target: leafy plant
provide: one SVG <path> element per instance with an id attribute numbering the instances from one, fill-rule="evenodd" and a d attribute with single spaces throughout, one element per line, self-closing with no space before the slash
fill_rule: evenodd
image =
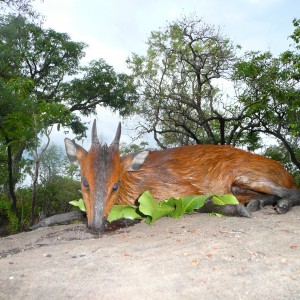
<path id="1" fill-rule="evenodd" d="M 69 202 L 71 205 L 78 206 L 81 211 L 86 212 L 85 204 L 84 203 L 83 199 L 78 199 L 80 200 L 74 200 Z"/>
<path id="2" fill-rule="evenodd" d="M 9 199 L 6 197 L 4 196 L 0 198 L 0 221 L 2 218 L 8 220 L 8 224 L 7 229 L 11 234 L 18 232 L 19 228 L 19 224 L 17 215 L 14 213 L 11 207 L 11 203 Z M 0 223 L 1 225 L 1 221 Z"/>
<path id="3" fill-rule="evenodd" d="M 139 211 L 146 216 L 146 223 L 150 224 L 150 223 L 155 221 L 162 217 L 167 216 L 175 218 L 178 218 L 184 214 L 191 213 L 195 210 L 200 209 L 204 205 L 206 200 L 210 197 L 212 197 L 212 202 L 218 205 L 233 204 L 235 205 L 239 203 L 234 196 L 229 194 L 225 195 L 192 195 L 179 198 L 170 197 L 169 199 L 159 202 L 153 197 L 149 191 L 147 191 L 142 194 L 138 200 L 140 204 L 138 208 Z M 215 214 L 219 216 L 221 214 Z"/>
<path id="4" fill-rule="evenodd" d="M 238 200 L 232 194 L 220 195 L 194 195 L 178 198 L 170 197 L 169 199 L 159 202 L 154 198 L 150 191 L 147 191 L 142 194 L 138 200 L 140 206 L 120 205 L 114 205 L 107 219 L 110 222 L 123 218 L 130 219 L 146 219 L 146 223 L 149 224 L 163 217 L 167 216 L 175 218 L 178 218 L 184 214 L 191 213 L 195 210 L 200 209 L 208 198 L 211 197 L 214 204 L 221 205 L 225 205 L 230 204 L 234 205 L 239 204 Z M 81 200 L 68 202 L 71 204 L 79 207 L 83 211 L 85 211 L 84 203 L 82 199 Z M 219 216 L 221 214 L 214 214 Z"/>
<path id="5" fill-rule="evenodd" d="M 114 205 L 107 219 L 107 221 L 111 222 L 122 218 L 134 220 L 139 219 L 143 219 L 145 216 L 139 211 L 138 207 L 134 206 L 126 205 Z"/>

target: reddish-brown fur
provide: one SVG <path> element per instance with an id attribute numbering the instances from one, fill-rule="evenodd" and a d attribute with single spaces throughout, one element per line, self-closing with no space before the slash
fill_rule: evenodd
<path id="1" fill-rule="evenodd" d="M 272 185 L 284 187 L 288 189 L 295 188 L 294 182 L 292 176 L 277 162 L 264 157 L 247 152 L 228 146 L 202 145 L 193 145 L 159 151 L 151 151 L 140 169 L 133 172 L 127 172 L 126 167 L 132 162 L 132 157 L 128 156 L 123 159 L 120 177 L 120 187 L 119 196 L 117 202 L 120 204 L 128 203 L 133 204 L 140 194 L 146 190 L 150 190 L 153 195 L 159 200 L 167 199 L 170 196 L 180 197 L 192 194 L 218 194 L 235 193 L 240 203 L 247 203 L 253 196 L 254 192 L 272 194 Z"/>
<path id="2" fill-rule="evenodd" d="M 119 126 L 114 142 L 108 147 L 99 143 L 97 138 L 88 153 L 81 147 L 66 138 L 66 147 L 68 155 L 71 161 L 79 161 L 81 169 L 82 183 L 82 191 L 87 211 L 89 226 L 96 229 L 103 227 L 103 222 L 114 204 L 133 204 L 144 191 L 149 190 L 159 202 L 171 196 L 178 197 L 195 194 L 221 194 L 234 193 L 240 203 L 246 203 L 254 199 L 258 199 L 266 195 L 274 195 L 274 199 L 289 198 L 295 199 L 300 195 L 296 189 L 293 178 L 279 163 L 268 158 L 228 146 L 204 145 L 185 146 L 161 151 L 150 151 L 143 162 L 132 171 L 130 167 L 135 157 L 134 153 L 120 159 L 119 150 L 120 128 Z M 94 123 L 93 136 L 96 136 L 96 127 Z"/>

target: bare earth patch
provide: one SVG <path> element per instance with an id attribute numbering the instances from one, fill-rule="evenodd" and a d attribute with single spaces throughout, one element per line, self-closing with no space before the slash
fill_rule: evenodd
<path id="1" fill-rule="evenodd" d="M 88 232 L 85 224 L 65 225 L 41 228 L 34 231 L 0 238 L 0 299 L 220 299 L 300 299 L 300 207 L 294 207 L 292 211 L 284 215 L 278 215 L 270 208 L 254 213 L 252 219 L 232 217 L 220 218 L 202 214 L 185 215 L 179 219 L 164 218 L 150 225 L 144 223 L 98 236 Z"/>

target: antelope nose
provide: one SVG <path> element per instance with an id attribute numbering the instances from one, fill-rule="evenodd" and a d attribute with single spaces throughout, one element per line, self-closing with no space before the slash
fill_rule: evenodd
<path id="1" fill-rule="evenodd" d="M 100 218 L 93 218 L 95 219 L 89 224 L 89 228 L 98 233 L 101 233 L 105 231 L 106 217 L 102 217 Z"/>

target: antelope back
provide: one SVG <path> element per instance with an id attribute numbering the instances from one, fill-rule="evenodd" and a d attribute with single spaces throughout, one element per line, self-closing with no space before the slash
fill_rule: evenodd
<path id="1" fill-rule="evenodd" d="M 118 197 L 118 203 L 123 204 L 133 204 L 136 199 L 146 190 L 150 190 L 153 196 L 160 201 L 166 199 L 171 196 L 178 197 L 194 194 L 226 194 L 231 193 L 235 194 L 240 202 L 244 204 L 249 202 L 252 198 L 261 194 L 278 194 L 278 188 L 295 189 L 294 181 L 291 175 L 277 162 L 262 156 L 248 152 L 229 146 L 207 145 L 192 145 L 158 151 L 150 151 L 147 153 L 143 152 L 132 158 L 128 157 L 122 160 L 122 169 L 120 177 L 120 187 Z"/>
<path id="2" fill-rule="evenodd" d="M 65 139 L 65 144 L 67 155 L 71 162 L 78 162 L 81 170 L 81 188 L 87 213 L 88 221 L 88 226 L 93 229 L 100 231 L 104 229 L 104 223 L 117 197 L 117 193 L 120 168 L 119 142 L 121 133 L 121 124 L 119 124 L 114 140 L 110 145 L 100 143 L 97 136 L 96 123 L 96 119 L 93 124 L 92 135 L 92 142 L 90 150 L 88 151 L 68 138 Z"/>

